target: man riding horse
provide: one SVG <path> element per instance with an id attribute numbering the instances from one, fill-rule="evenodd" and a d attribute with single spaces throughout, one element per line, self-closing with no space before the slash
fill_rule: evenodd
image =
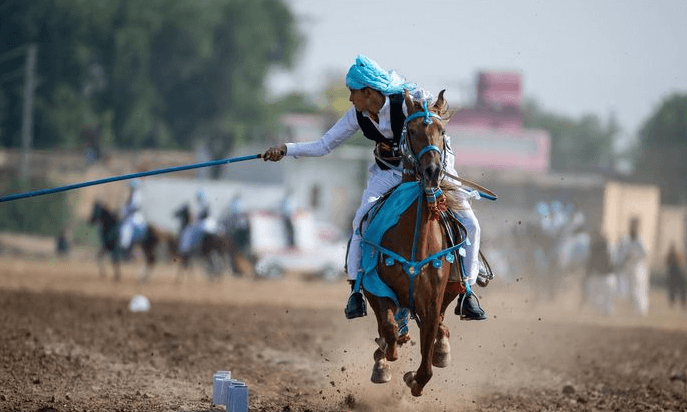
<path id="1" fill-rule="evenodd" d="M 360 226 L 368 212 L 383 195 L 401 183 L 403 172 L 401 165 L 400 140 L 408 110 L 403 94 L 404 90 L 412 91 L 415 99 L 430 100 L 431 94 L 406 81 L 394 71 L 387 72 L 365 56 L 359 55 L 346 76 L 346 84 L 350 91 L 349 99 L 353 105 L 321 139 L 311 142 L 282 144 L 268 149 L 263 155 L 264 160 L 278 161 L 287 155 L 296 158 L 303 156 L 323 156 L 361 130 L 364 136 L 376 143 L 374 150 L 375 162 L 370 166 L 367 186 L 363 193 L 361 204 L 352 222 L 353 232 L 346 264 L 351 291 L 344 313 L 348 319 L 365 316 L 367 311 L 363 295 L 355 287 L 361 260 L 361 239 Z M 468 200 L 471 196 L 469 191 L 461 191 L 461 201 L 458 210 L 451 211 L 468 231 L 465 254 L 462 258 L 468 283 L 472 286 L 476 281 L 479 271 L 480 226 Z M 455 313 L 465 320 L 485 320 L 486 315 L 472 293 L 460 294 Z M 450 138 L 446 136 L 446 155 L 444 161 L 444 169 L 447 175 L 457 176 L 454 166 L 454 157 L 449 145 Z M 451 180 L 455 185 L 460 186 L 459 181 Z"/>
<path id="2" fill-rule="evenodd" d="M 189 255 L 191 251 L 200 246 L 203 238 L 210 234 L 214 234 L 216 230 L 216 225 L 214 220 L 210 218 L 210 211 L 209 204 L 207 200 L 207 195 L 204 189 L 199 188 L 196 193 L 196 200 L 198 204 L 198 210 L 195 220 L 190 224 L 184 227 L 180 235 L 179 248 L 180 255 Z"/>
<path id="3" fill-rule="evenodd" d="M 121 224 L 119 228 L 119 244 L 121 253 L 125 257 L 129 256 L 133 244 L 138 242 L 146 235 L 147 224 L 143 215 L 140 209 L 142 204 L 142 196 L 139 189 L 139 181 L 135 179 L 129 182 L 130 192 L 126 202 L 121 211 Z"/>

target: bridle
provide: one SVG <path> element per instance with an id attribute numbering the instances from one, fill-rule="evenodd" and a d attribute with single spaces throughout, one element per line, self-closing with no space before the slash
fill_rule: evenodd
<path id="1" fill-rule="evenodd" d="M 441 174 L 443 175 L 445 167 L 445 150 L 440 148 L 435 145 L 429 144 L 422 148 L 419 153 L 415 154 L 407 138 L 407 127 L 410 122 L 419 118 L 423 118 L 423 124 L 427 126 L 433 123 L 432 118 L 443 120 L 438 114 L 429 111 L 427 107 L 427 100 L 422 101 L 422 110 L 412 113 L 405 119 L 401 135 L 400 146 L 401 154 L 411 167 L 410 169 L 404 168 L 403 173 L 416 176 L 418 179 L 421 174 L 418 169 L 420 160 L 422 156 L 431 151 L 439 152 L 441 159 Z M 446 146 L 444 136 L 444 148 Z"/>
<path id="2" fill-rule="evenodd" d="M 433 144 L 429 144 L 422 148 L 419 153 L 415 154 L 408 140 L 407 136 L 408 132 L 407 127 L 410 122 L 419 118 L 423 118 L 423 123 L 426 127 L 433 123 L 432 117 L 443 121 L 441 116 L 428 110 L 427 105 L 427 100 L 422 100 L 422 111 L 417 111 L 409 115 L 405 120 L 401 136 L 400 146 L 401 154 L 405 160 L 411 167 L 409 168 L 404 167 L 403 173 L 409 175 L 414 176 L 416 180 L 421 180 L 422 173 L 419 170 L 419 164 L 422 156 L 432 151 L 439 153 L 441 157 L 440 164 L 439 180 L 440 182 L 445 174 L 445 166 L 446 156 L 445 149 L 447 145 L 445 135 L 443 135 L 443 148 L 440 148 Z M 423 186 L 423 190 L 431 211 L 433 219 L 438 219 L 440 212 L 446 210 L 445 198 L 442 191 L 439 187 L 431 187 Z"/>

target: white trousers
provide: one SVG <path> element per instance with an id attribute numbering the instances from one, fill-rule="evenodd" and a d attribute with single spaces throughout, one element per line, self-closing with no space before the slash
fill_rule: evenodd
<path id="1" fill-rule="evenodd" d="M 120 226 L 119 233 L 120 247 L 124 250 L 128 249 L 132 244 L 135 233 L 141 234 L 145 231 L 146 223 L 141 213 L 137 212 L 124 219 Z"/>
<path id="2" fill-rule="evenodd" d="M 360 224 L 364 216 L 382 195 L 401 182 L 402 173 L 391 170 L 382 170 L 376 163 L 371 165 L 368 170 L 370 174 L 366 188 L 362 195 L 361 204 L 355 215 L 352 223 L 353 233 L 349 249 L 347 264 L 348 280 L 356 280 L 358 274 L 361 258 L 361 243 L 362 237 L 359 232 Z M 477 219 L 467 200 L 463 202 L 464 209 L 455 211 L 457 216 L 466 228 L 470 245 L 465 245 L 466 256 L 462 259 L 468 278 L 468 283 L 473 286 L 479 272 L 479 250 L 481 230 Z M 451 167 L 449 173 L 456 174 Z"/>
<path id="3" fill-rule="evenodd" d="M 392 170 L 382 170 L 375 162 L 368 168 L 369 176 L 367 186 L 362 195 L 361 204 L 354 217 L 352 224 L 353 233 L 349 249 L 347 264 L 348 276 L 348 280 L 356 280 L 361 260 L 361 243 L 362 237 L 359 230 L 361 222 L 365 215 L 382 195 L 394 187 L 401 183 L 402 175 L 400 172 Z"/>
<path id="4" fill-rule="evenodd" d="M 471 244 L 465 246 L 466 256 L 463 257 L 463 265 L 466 272 L 467 278 L 469 285 L 474 285 L 476 281 L 479 271 L 479 251 L 481 236 L 481 228 L 474 212 L 471 208 L 462 209 L 454 211 L 459 220 L 465 227 L 467 231 L 467 238 Z"/>
<path id="5" fill-rule="evenodd" d="M 617 288 L 617 279 L 615 274 L 606 274 L 602 275 L 596 274 L 592 274 L 586 278 L 586 290 L 588 301 L 592 306 L 595 311 L 605 315 L 612 315 L 614 311 L 614 306 Z"/>
<path id="6" fill-rule="evenodd" d="M 211 218 L 207 218 L 200 221 L 196 222 L 189 225 L 181 232 L 178 249 L 180 253 L 185 254 L 190 252 L 199 245 L 203 235 L 217 232 L 217 222 Z"/>
<path id="7" fill-rule="evenodd" d="M 639 263 L 628 273 L 628 277 L 630 288 L 630 297 L 636 312 L 641 315 L 647 315 L 649 308 L 649 273 L 647 268 L 643 263 Z"/>

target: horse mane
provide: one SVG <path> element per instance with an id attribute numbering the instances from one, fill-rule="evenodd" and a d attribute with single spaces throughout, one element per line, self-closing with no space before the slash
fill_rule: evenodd
<path id="1" fill-rule="evenodd" d="M 114 222 L 118 222 L 118 219 L 117 214 L 110 210 L 102 200 L 99 199 L 95 201 L 95 206 L 100 208 L 102 212 L 101 213 L 111 218 Z"/>
<path id="2" fill-rule="evenodd" d="M 440 121 L 443 126 L 448 122 L 450 118 L 455 112 L 450 110 L 448 102 L 444 99 L 444 95 L 445 89 L 440 91 L 439 95 L 431 102 L 428 102 L 428 109 L 435 112 L 441 119 Z M 412 96 L 408 95 L 409 98 L 412 103 L 412 107 L 414 111 L 418 111 L 422 110 L 422 100 L 413 99 Z M 435 106 L 439 103 L 441 103 L 440 107 Z"/>
<path id="3" fill-rule="evenodd" d="M 444 194 L 446 199 L 447 207 L 451 210 L 459 210 L 463 209 L 462 205 L 462 201 L 458 194 L 458 186 L 452 183 L 445 180 L 442 180 L 440 184 L 440 188 Z"/>

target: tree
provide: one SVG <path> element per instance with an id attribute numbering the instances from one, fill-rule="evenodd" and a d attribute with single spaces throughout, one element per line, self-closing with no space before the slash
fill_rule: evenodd
<path id="1" fill-rule="evenodd" d="M 192 138 L 214 127 L 213 136 L 248 138 L 251 128 L 269 121 L 264 96 L 264 79 L 269 69 L 276 65 L 289 67 L 302 40 L 295 27 L 295 18 L 282 0 L 37 0 L 29 2 L 21 0 L 7 0 L 0 5 L 0 36 L 8 40 L 0 45 L 0 56 L 34 42 L 39 48 L 37 75 L 40 81 L 36 97 L 35 146 L 77 146 L 81 125 L 98 123 L 114 137 L 114 143 L 121 147 L 192 147 Z M 0 84 L 3 107 L 9 112 L 0 117 L 0 145 L 18 146 L 22 88 L 23 80 L 19 76 L 13 81 Z M 0 60 L 0 73 L 12 73 L 22 68 L 22 59 Z"/>
<path id="2" fill-rule="evenodd" d="M 603 122 L 598 116 L 589 114 L 582 117 L 578 120 L 562 115 L 543 111 L 536 102 L 530 101 L 525 104 L 523 112 L 523 123 L 524 127 L 547 130 L 551 138 L 551 166 L 552 170 L 585 172 L 596 171 L 612 171 L 614 163 L 613 142 L 620 129 L 612 112 L 607 122 Z"/>
<path id="3" fill-rule="evenodd" d="M 687 94 L 674 94 L 664 100 L 660 106 L 644 124 L 639 133 L 638 156 L 635 172 L 638 180 L 659 185 L 664 202 L 674 204 L 687 204 L 687 160 Z"/>

